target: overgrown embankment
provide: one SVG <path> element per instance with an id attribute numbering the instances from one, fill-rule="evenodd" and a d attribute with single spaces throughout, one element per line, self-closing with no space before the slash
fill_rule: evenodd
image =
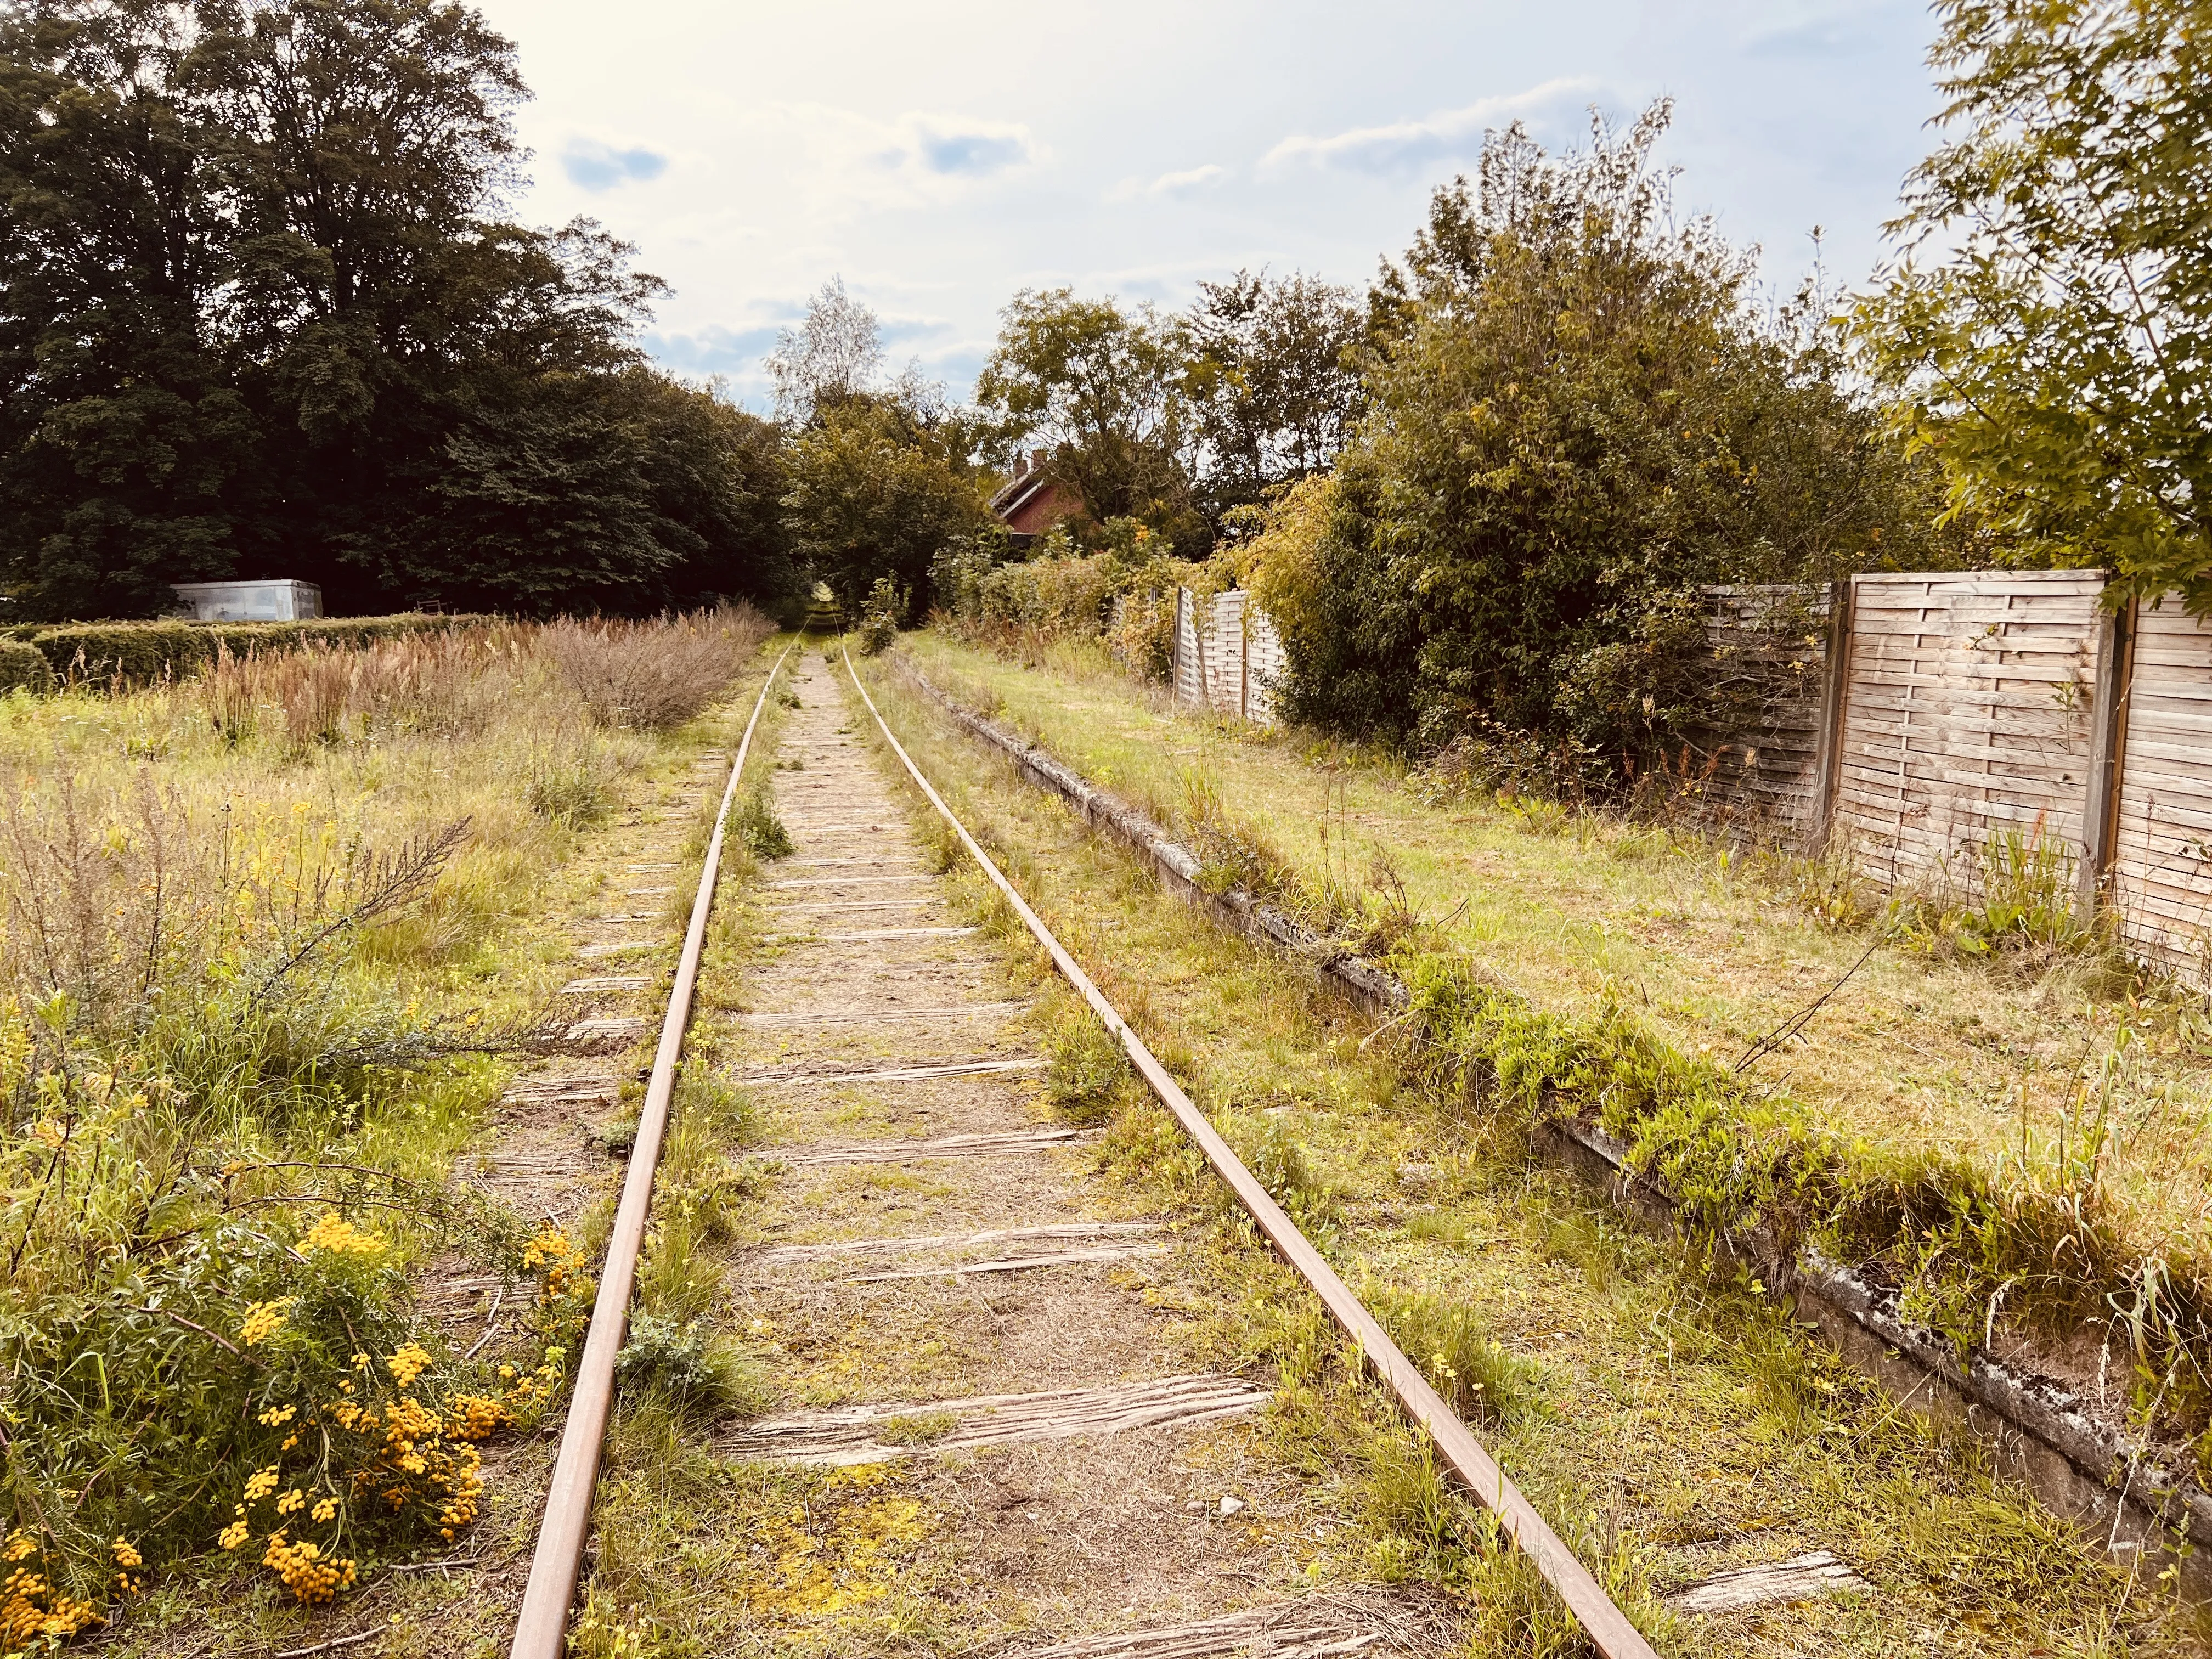
<path id="1" fill-rule="evenodd" d="M 960 815 L 1252 1168 L 1444 1391 L 1480 1422 L 1486 1443 L 1619 1598 L 1662 1597 L 1718 1570 L 1830 1549 L 1879 1586 L 1866 1597 L 1679 1621 L 1658 1641 L 1662 1651 L 1893 1653 L 1901 1639 L 1933 1650 L 2165 1653 L 2192 1650 L 2191 1626 L 2164 1592 L 2099 1560 L 2100 1550 L 1993 1473 L 1979 1444 L 1904 1412 L 1803 1331 L 1747 1273 L 1703 1273 L 1675 1249 L 1624 1227 L 1606 1201 L 1540 1161 L 1513 1158 L 1500 1099 L 1424 1085 L 1412 1056 L 1388 1052 L 1371 1017 L 1317 985 L 1307 966 L 1205 925 L 1163 896 L 1151 862 L 1130 854 L 975 743 L 896 671 L 863 670 L 896 730 Z M 1486 1653 L 1577 1652 L 1540 1596 L 1528 1596 L 1427 1470 L 1369 1443 L 1357 1355 L 1334 1349 L 1291 1297 L 1252 1297 L 1223 1338 L 1280 1373 L 1273 1443 L 1294 1457 L 1326 1444 L 1350 1461 L 1371 1564 L 1427 1563 L 1475 1595 Z M 1053 1021 L 1051 1090 L 1062 1111 L 1107 1120 L 1102 1158 L 1217 1224 L 1230 1219 L 1188 1142 L 1138 1091 L 1116 1089 L 1074 1031 L 1083 1011 L 1070 1006 Z M 1103 732 L 1121 712 L 1088 680 L 1054 688 Z M 1241 857 L 1235 846 L 1200 843 L 1215 880 Z M 1152 734 L 1157 750 L 1191 745 L 1181 725 Z M 1004 927 L 977 881 L 976 921 Z"/>
<path id="2" fill-rule="evenodd" d="M 931 641 L 915 641 L 916 654 L 1102 783 L 1136 797 L 1198 848 L 1216 880 L 1262 890 L 1387 961 L 1414 990 L 1414 1010 L 1392 1034 L 1426 1092 L 1511 1137 L 1560 1114 L 1597 1123 L 1674 1199 L 1685 1220 L 1716 1236 L 1759 1229 L 1785 1252 L 1807 1244 L 1897 1294 L 1900 1315 L 1968 1349 L 2021 1350 L 2116 1421 L 2142 1428 L 2185 1464 L 2203 1465 L 2212 1395 L 2203 1223 L 2184 1194 L 2204 1168 L 2205 1029 L 2195 1000 L 2116 974 L 2097 945 L 1965 953 L 1923 902 L 1899 912 L 1833 902 L 1848 873 L 1700 842 L 1695 836 L 1426 788 L 1386 757 L 1170 716 L 1124 684 L 1092 673 L 1025 674 Z"/>
<path id="3" fill-rule="evenodd" d="M 724 692 L 768 631 L 750 612 L 649 623 L 441 629 L 362 647 L 220 659 L 202 676 L 146 691 L 0 697 L 0 1377 L 8 1588 L 0 1601 L 0 1653 L 91 1627 L 161 1584 L 268 1569 L 296 1601 L 327 1601 L 381 1559 L 459 1537 L 485 1501 L 478 1443 L 531 1420 L 555 1394 L 585 1303 L 576 1244 L 556 1229 L 447 1186 L 448 1170 L 499 1089 L 504 1056 L 543 1042 L 541 997 L 555 952 L 533 922 L 547 878 L 672 751 L 669 736 Z M 441 1251 L 476 1263 L 512 1295 L 524 1337 L 481 1361 L 453 1352 L 414 1299 L 412 1270 Z"/>

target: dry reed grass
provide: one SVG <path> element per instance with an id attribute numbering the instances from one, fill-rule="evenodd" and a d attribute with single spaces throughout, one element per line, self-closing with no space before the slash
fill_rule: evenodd
<path id="1" fill-rule="evenodd" d="M 563 620 L 545 625 L 535 638 L 535 647 L 556 665 L 574 694 L 604 726 L 654 731 L 670 729 L 697 715 L 727 685 L 739 666 L 773 630 L 773 624 L 748 605 L 642 622 L 619 620 Z"/>

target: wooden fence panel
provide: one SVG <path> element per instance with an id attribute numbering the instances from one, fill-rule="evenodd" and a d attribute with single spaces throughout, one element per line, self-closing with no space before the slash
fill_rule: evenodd
<path id="1" fill-rule="evenodd" d="M 1277 723 L 1277 690 L 1286 666 L 1286 656 L 1279 634 L 1270 618 L 1256 604 L 1248 603 L 1243 612 L 1244 674 L 1244 714 L 1259 724 L 1272 726 Z"/>
<path id="2" fill-rule="evenodd" d="M 1177 589 L 1173 659 L 1174 702 L 1180 707 L 1204 708 L 1210 706 L 1203 661 L 1201 635 L 1198 626 L 1194 597 L 1187 589 Z"/>
<path id="3" fill-rule="evenodd" d="M 1241 591 L 1229 591 L 1199 603 L 1207 619 L 1205 632 L 1205 659 L 1208 666 L 1209 703 L 1216 711 L 1233 714 L 1241 712 L 1244 693 L 1243 653 L 1243 624 L 1246 595 Z"/>
<path id="4" fill-rule="evenodd" d="M 1242 715 L 1263 724 L 1273 724 L 1272 687 L 1283 659 L 1279 640 L 1272 625 L 1243 590 L 1232 590 L 1206 599 L 1178 589 L 1174 679 L 1177 705 Z"/>
<path id="5" fill-rule="evenodd" d="M 2163 967 L 2192 975 L 2203 975 L 2207 964 L 2207 927 L 2212 921 L 2212 623 L 2186 615 L 2177 595 L 2168 595 L 2156 609 L 2141 608 L 2135 617 L 2129 696 L 2124 710 L 2113 856 L 2108 894 L 2125 939 Z"/>
<path id="6" fill-rule="evenodd" d="M 1855 578 L 1832 822 L 1869 874 L 1893 882 L 1948 874 L 1969 887 L 1978 872 L 1978 850 L 1990 836 L 2016 830 L 2081 851 L 2088 767 L 2102 573 L 2066 571 L 1863 575 Z"/>
<path id="7" fill-rule="evenodd" d="M 1705 588 L 1705 634 L 1714 658 L 1707 696 L 1714 723 L 1703 744 L 1713 765 L 1705 794 L 1735 811 L 1809 832 L 1820 809 L 1822 722 L 1830 591 L 1826 585 L 1729 585 Z"/>

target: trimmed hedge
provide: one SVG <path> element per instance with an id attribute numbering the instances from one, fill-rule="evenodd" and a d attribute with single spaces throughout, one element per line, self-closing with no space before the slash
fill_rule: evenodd
<path id="1" fill-rule="evenodd" d="M 213 662 L 220 645 L 234 653 L 291 650 L 314 644 L 351 648 L 416 633 L 472 627 L 492 619 L 476 616 L 409 614 L 387 617 L 256 623 L 96 623 L 54 625 L 36 629 L 28 640 L 58 678 L 120 681 L 135 686 L 185 677 Z"/>
<path id="2" fill-rule="evenodd" d="M 46 657 L 33 646 L 20 640 L 0 639 L 0 694 L 22 686 L 35 693 L 50 691 L 55 684 L 55 677 Z"/>

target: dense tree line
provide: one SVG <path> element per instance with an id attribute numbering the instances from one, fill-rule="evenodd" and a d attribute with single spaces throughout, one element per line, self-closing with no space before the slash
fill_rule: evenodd
<path id="1" fill-rule="evenodd" d="M 647 367 L 630 337 L 659 284 L 628 268 L 629 250 L 584 222 L 552 232 L 511 222 L 501 200 L 517 158 L 508 111 L 524 94 L 510 45 L 467 8 L 435 0 L 28 0 L 0 12 L 0 578 L 15 618 L 146 615 L 166 607 L 172 580 L 277 574 L 319 581 L 335 608 L 649 609 L 718 593 L 764 594 L 787 585 L 780 445 L 766 423 Z"/>
<path id="2" fill-rule="evenodd" d="M 1302 273 L 1235 272 L 1173 313 L 1058 288 L 1014 295 L 969 407 L 909 371 L 887 374 L 876 319 L 832 282 L 770 356 L 772 421 L 654 371 L 633 342 L 659 285 L 589 222 L 548 231 L 513 222 L 514 52 L 466 7 L 436 0 L 22 0 L 0 13 L 0 582 L 14 618 L 152 613 L 173 580 L 241 573 L 319 580 L 337 609 L 649 610 L 724 594 L 792 602 L 821 581 L 852 610 L 890 592 L 909 620 L 940 602 L 932 572 L 1020 557 L 987 507 L 1017 455 L 1037 454 L 1073 511 L 1050 544 L 1151 566 L 1164 549 L 1257 587 L 1287 634 L 1293 710 L 1335 728 L 1426 746 L 1494 724 L 1613 749 L 1664 741 L 1696 696 L 1694 590 L 1713 581 L 1807 581 L 1866 568 L 2008 560 L 2112 565 L 2130 589 L 2212 604 L 2203 219 L 2212 106 L 2186 0 L 2101 9 L 1942 0 L 1935 59 L 1954 98 L 1942 143 L 1908 187 L 1905 258 L 1849 311 L 1815 283 L 1778 306 L 1707 219 L 1678 219 L 1654 154 L 1668 108 L 1555 156 L 1515 127 L 1490 137 L 1475 173 L 1438 190 L 1413 246 L 1361 295 Z"/>

